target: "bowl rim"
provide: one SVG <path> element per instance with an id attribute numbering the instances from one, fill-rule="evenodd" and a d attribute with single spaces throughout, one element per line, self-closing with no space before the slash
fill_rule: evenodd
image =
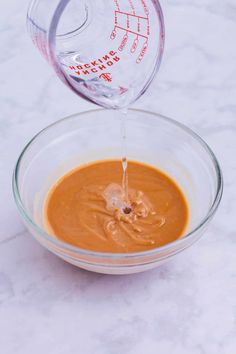
<path id="1" fill-rule="evenodd" d="M 82 119 L 88 114 L 104 111 L 103 107 L 98 109 L 88 110 L 65 117 L 49 125 L 37 133 L 25 146 L 19 156 L 13 172 L 12 184 L 14 199 L 19 212 L 23 219 L 28 224 L 47 241 L 67 251 L 75 253 L 82 256 L 87 256 L 96 258 L 113 259 L 111 260 L 123 259 L 144 258 L 150 256 L 161 254 L 183 244 L 188 240 L 194 237 L 194 235 L 206 225 L 214 215 L 220 203 L 223 192 L 223 175 L 218 161 L 215 155 L 209 146 L 199 135 L 183 124 L 161 114 L 145 110 L 132 108 L 129 111 L 137 112 L 147 114 L 176 126 L 196 140 L 206 152 L 212 161 L 216 175 L 217 186 L 214 199 L 206 215 L 196 227 L 184 236 L 163 246 L 146 251 L 125 253 L 98 252 L 84 249 L 71 245 L 63 241 L 48 233 L 36 223 L 32 219 L 25 209 L 20 193 L 18 183 L 18 177 L 22 159 L 23 159 L 24 155 L 37 138 L 58 124 L 60 124 L 67 120 L 75 118 Z"/>

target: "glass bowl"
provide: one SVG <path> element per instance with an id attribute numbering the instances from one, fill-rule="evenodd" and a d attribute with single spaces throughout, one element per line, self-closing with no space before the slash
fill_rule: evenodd
<path id="1" fill-rule="evenodd" d="M 158 114 L 135 109 L 129 110 L 127 121 L 127 153 L 128 159 L 146 163 L 154 166 L 161 170 L 174 179 L 183 191 L 188 202 L 190 214 L 188 227 L 184 235 L 179 239 L 165 246 L 144 252 L 119 254 L 95 252 L 78 248 L 63 242 L 47 232 L 44 227 L 43 216 L 43 205 L 47 193 L 59 178 L 72 169 L 84 163 L 105 159 L 121 159 L 121 118 L 119 112 L 100 109 L 77 114 L 61 120 L 43 130 L 32 139 L 24 149 L 17 162 L 13 177 L 13 188 L 15 200 L 21 216 L 26 226 L 33 236 L 46 248 L 66 261 L 86 270 L 102 273 L 113 274 L 126 274 L 144 271 L 155 267 L 170 259 L 198 240 L 216 211 L 221 199 L 223 187 L 222 174 L 216 158 L 208 146 L 199 136 L 183 125 Z"/>

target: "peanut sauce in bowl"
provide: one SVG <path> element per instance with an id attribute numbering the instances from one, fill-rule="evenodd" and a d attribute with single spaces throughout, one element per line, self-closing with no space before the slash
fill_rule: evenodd
<path id="1" fill-rule="evenodd" d="M 58 121 L 40 132 L 26 146 L 19 157 L 13 175 L 13 191 L 17 207 L 27 228 L 34 238 L 50 251 L 71 264 L 90 271 L 108 274 L 128 274 L 144 271 L 158 266 L 171 259 L 198 240 L 203 234 L 209 222 L 215 214 L 221 199 L 223 188 L 222 173 L 215 155 L 204 141 L 190 129 L 179 123 L 155 113 L 131 109 L 128 113 L 126 125 L 127 138 L 128 178 L 128 193 L 123 194 L 121 152 L 120 120 L 111 110 L 94 110 L 77 114 Z"/>
<path id="2" fill-rule="evenodd" d="M 128 194 L 129 200 L 125 203 L 123 190 L 120 184 L 122 177 L 122 168 L 120 160 L 94 162 L 75 169 L 62 177 L 49 192 L 45 206 L 45 225 L 49 232 L 52 233 L 65 242 L 81 248 L 101 252 L 112 252 L 116 253 L 145 251 L 165 245 L 182 237 L 188 221 L 188 207 L 184 195 L 174 181 L 163 173 L 150 166 L 136 162 L 129 161 L 128 168 L 129 185 Z"/>

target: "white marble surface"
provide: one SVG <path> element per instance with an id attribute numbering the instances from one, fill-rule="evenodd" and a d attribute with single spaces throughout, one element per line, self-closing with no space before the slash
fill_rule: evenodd
<path id="1" fill-rule="evenodd" d="M 135 106 L 157 111 L 187 124 L 202 136 L 211 146 L 219 159 L 224 173 L 225 189 L 221 206 L 209 229 L 201 240 L 175 260 L 155 270 L 138 275 L 113 277 L 87 273 L 65 263 L 41 247 L 26 231 L 20 220 L 13 200 L 11 188 L 11 177 L 14 164 L 20 151 L 29 139 L 42 128 L 64 116 L 90 108 L 92 105 L 79 99 L 60 82 L 32 45 L 25 30 L 25 17 L 28 0 L 8 0 L 0 3 L 0 108 L 0 302 L 0 354 L 39 354 L 43 353 L 58 354 L 70 353 L 97 354 L 170 354 L 236 354 L 236 236 L 235 232 L 236 174 L 236 12 L 236 0 L 172 0 L 162 1 L 166 24 L 166 50 L 160 73 L 149 91 Z"/>

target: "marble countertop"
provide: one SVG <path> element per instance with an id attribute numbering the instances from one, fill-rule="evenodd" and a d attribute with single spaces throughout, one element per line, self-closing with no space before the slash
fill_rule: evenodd
<path id="1" fill-rule="evenodd" d="M 179 257 L 157 269 L 138 275 L 114 277 L 89 273 L 67 264 L 41 247 L 26 231 L 18 215 L 13 199 L 11 188 L 11 178 L 14 165 L 21 150 L 32 136 L 50 123 L 73 113 L 93 108 L 93 105 L 77 97 L 57 79 L 51 69 L 34 48 L 26 32 L 25 19 L 28 0 L 0 1 L 0 93 L 0 304 L 0 354 L 39 354 L 43 353 L 58 354 L 70 353 L 97 354 L 170 354 L 236 354 L 236 230 L 235 214 L 236 192 L 236 47 L 235 43 L 236 27 L 236 0 L 167 0 L 162 2 L 166 25 L 166 45 L 164 59 L 158 76 L 151 88 L 135 106 L 159 112 L 186 124 L 197 132 L 207 141 L 218 157 L 224 173 L 225 189 L 221 205 L 214 220 L 203 238 Z"/>

